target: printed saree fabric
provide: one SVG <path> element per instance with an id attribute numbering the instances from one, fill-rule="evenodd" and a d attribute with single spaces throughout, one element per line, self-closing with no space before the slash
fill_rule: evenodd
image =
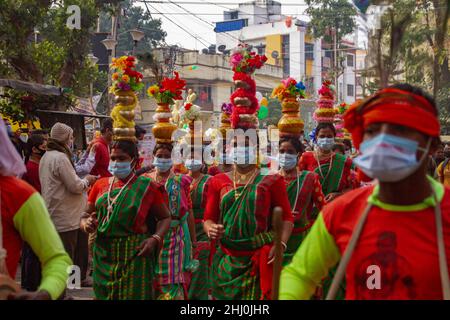
<path id="1" fill-rule="evenodd" d="M 322 186 L 322 190 L 325 196 L 331 193 L 340 192 L 347 188 L 352 187 L 352 179 L 351 175 L 352 159 L 337 153 L 333 154 L 331 158 L 322 160 L 320 162 L 320 168 L 313 152 L 304 152 L 300 160 L 299 169 L 302 170 L 306 170 L 314 172 L 318 174 L 320 178 L 320 182 Z"/>
<path id="2" fill-rule="evenodd" d="M 324 197 L 318 175 L 314 173 L 305 170 L 298 174 L 298 178 L 286 179 L 287 191 L 290 204 L 293 209 L 294 227 L 291 235 L 287 244 L 287 249 L 284 254 L 283 265 L 287 265 L 289 263 L 314 222 L 320 210 L 321 210 L 325 203 Z"/>
<path id="3" fill-rule="evenodd" d="M 194 259 L 199 260 L 199 266 L 196 272 L 193 272 L 189 289 L 189 300 L 207 300 L 210 288 L 209 269 L 210 242 L 206 234 L 203 229 L 203 219 L 208 191 L 208 185 L 211 178 L 209 175 L 204 175 L 197 181 L 195 181 L 191 184 L 190 193 L 193 209 L 195 221 L 195 227 L 197 239 L 197 246 L 194 250 Z"/>
<path id="4" fill-rule="evenodd" d="M 150 211 L 153 205 L 163 203 L 166 198 L 165 191 L 150 179 L 142 176 L 136 178 L 120 193 L 124 183 L 116 180 L 112 186 L 110 198 L 118 197 L 112 208 L 112 212 L 108 214 L 108 196 L 109 186 L 112 178 L 103 178 L 94 185 L 89 196 L 89 202 L 94 203 L 97 217 L 99 224 L 93 250 L 93 287 L 96 298 L 104 300 L 141 299 L 154 299 L 154 293 L 152 285 L 156 261 L 156 254 L 151 257 L 139 257 L 137 248 L 143 241 L 151 236 L 152 230 L 145 226 L 148 222 Z"/>
<path id="5" fill-rule="evenodd" d="M 272 265 L 268 265 L 268 255 L 272 245 L 274 235 L 270 228 L 272 211 L 274 207 L 279 206 L 283 209 L 283 221 L 293 221 L 292 215 L 287 196 L 283 178 L 278 175 L 257 175 L 254 181 L 246 187 L 238 185 L 237 190 L 240 194 L 236 200 L 232 182 L 227 174 L 220 174 L 213 178 L 208 196 L 207 206 L 204 219 L 224 224 L 225 233 L 219 244 L 211 266 L 212 295 L 214 299 L 227 300 L 231 299 L 242 300 L 270 299 Z"/>
<path id="6" fill-rule="evenodd" d="M 189 193 L 189 188 L 192 178 L 186 175 L 178 174 L 170 176 L 165 183 L 165 189 L 168 195 L 169 203 L 169 209 L 171 213 L 172 220 L 170 228 L 163 240 L 163 247 L 160 253 L 156 272 L 158 277 L 156 284 L 158 299 L 166 300 L 181 299 L 186 298 L 190 280 L 190 275 L 198 266 L 192 255 L 192 245 L 188 225 L 188 218 L 192 206 Z"/>

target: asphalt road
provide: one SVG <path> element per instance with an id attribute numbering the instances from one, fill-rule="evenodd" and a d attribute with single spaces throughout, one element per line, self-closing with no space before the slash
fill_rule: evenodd
<path id="1" fill-rule="evenodd" d="M 66 295 L 68 299 L 73 298 L 73 300 L 93 300 L 94 296 L 92 287 L 85 287 L 87 288 L 75 289 L 67 289 Z M 16 281 L 19 285 L 20 287 L 21 279 L 21 269 L 20 264 L 17 270 Z"/>

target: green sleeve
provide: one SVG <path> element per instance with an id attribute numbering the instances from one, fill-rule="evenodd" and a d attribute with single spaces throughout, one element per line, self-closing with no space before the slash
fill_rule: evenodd
<path id="1" fill-rule="evenodd" d="M 44 290 L 48 292 L 52 299 L 57 299 L 63 292 L 66 287 L 66 283 L 68 276 L 67 268 L 73 263 L 64 248 L 61 240 L 51 220 L 47 209 L 41 196 L 36 192 L 24 203 L 14 217 L 14 225 L 24 241 L 28 243 L 41 262 L 42 268 L 42 281 L 39 290 Z"/>
<path id="2" fill-rule="evenodd" d="M 320 284 L 322 279 L 327 275 L 330 268 L 337 264 L 340 259 L 340 252 L 333 238 L 329 233 L 325 225 L 321 212 L 309 233 L 294 256 L 292 262 L 283 269 L 281 274 L 279 300 L 308 300 L 314 293 L 316 289 Z"/>

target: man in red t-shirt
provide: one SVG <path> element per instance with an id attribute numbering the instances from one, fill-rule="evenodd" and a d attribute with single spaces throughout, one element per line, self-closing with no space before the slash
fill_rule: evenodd
<path id="1" fill-rule="evenodd" d="M 91 175 L 103 177 L 108 177 L 112 176 L 108 170 L 110 159 L 110 144 L 112 143 L 113 135 L 113 124 L 112 120 L 108 118 L 103 122 L 101 130 L 101 136 L 94 140 L 92 147 L 95 154 L 95 164 L 90 173 Z"/>
<path id="2" fill-rule="evenodd" d="M 450 263 L 450 190 L 427 175 L 427 161 L 429 154 L 433 154 L 440 143 L 440 128 L 437 108 L 433 98 L 418 88 L 403 83 L 379 91 L 367 100 L 354 104 L 344 115 L 345 126 L 352 135 L 354 145 L 362 153 L 353 160 L 364 174 L 377 180 L 377 184 L 348 192 L 324 207 L 307 237 L 302 243 L 291 263 L 283 269 L 280 285 L 280 299 L 309 299 L 322 279 L 339 261 L 339 265 L 326 299 L 333 299 L 345 275 L 346 285 L 345 299 L 417 299 L 421 300 L 438 299 L 450 299 L 450 284 L 447 267 Z"/>

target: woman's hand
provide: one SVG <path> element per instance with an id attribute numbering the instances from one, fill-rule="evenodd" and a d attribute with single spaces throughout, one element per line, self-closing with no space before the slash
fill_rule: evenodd
<path id="1" fill-rule="evenodd" d="M 210 221 L 206 224 L 206 230 L 208 237 L 212 240 L 214 240 L 221 239 L 225 231 L 224 228 L 225 227 L 221 224 L 216 224 Z"/>
<path id="2" fill-rule="evenodd" d="M 95 216 L 90 216 L 90 217 L 82 219 L 80 223 L 80 226 L 82 230 L 86 233 L 94 233 L 96 230 L 98 226 L 98 221 Z"/>
<path id="3" fill-rule="evenodd" d="M 141 251 L 138 254 L 138 256 L 146 256 L 146 257 L 150 256 L 153 251 L 157 248 L 159 243 L 158 240 L 152 237 L 143 241 L 139 247 L 137 249 Z"/>
<path id="4" fill-rule="evenodd" d="M 274 244 L 271 248 L 271 249 L 268 256 L 268 260 L 267 264 L 270 264 L 274 262 L 275 258 L 275 246 Z M 283 253 L 286 251 L 286 246 L 282 241 L 282 245 Z"/>
<path id="5" fill-rule="evenodd" d="M 342 194 L 338 192 L 334 192 L 336 193 L 331 193 L 326 196 L 325 199 L 325 200 L 327 203 L 330 202 Z"/>

